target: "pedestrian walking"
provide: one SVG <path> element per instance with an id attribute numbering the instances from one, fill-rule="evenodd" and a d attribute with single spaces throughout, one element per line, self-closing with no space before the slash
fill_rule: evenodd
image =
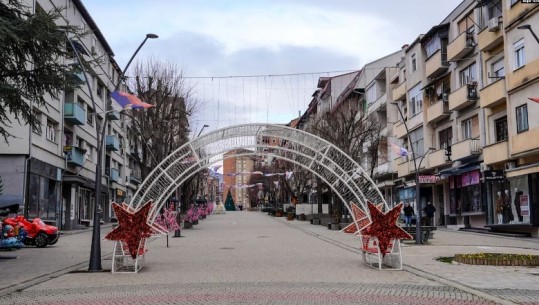
<path id="1" fill-rule="evenodd" d="M 413 207 L 411 207 L 409 203 L 406 203 L 404 209 L 403 209 L 405 220 L 406 226 L 409 227 L 411 226 L 412 216 L 414 215 L 414 211 Z"/>
<path id="2" fill-rule="evenodd" d="M 429 226 L 433 226 L 433 222 L 434 214 L 436 211 L 436 209 L 430 201 L 426 203 L 428 204 L 427 205 L 424 209 L 427 219 L 427 225 Z"/>

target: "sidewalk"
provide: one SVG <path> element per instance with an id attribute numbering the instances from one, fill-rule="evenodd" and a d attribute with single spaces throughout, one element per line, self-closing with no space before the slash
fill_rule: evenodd
<path id="1" fill-rule="evenodd" d="M 87 273 L 91 239 L 91 230 L 63 235 L 57 245 L 43 249 L 29 248 L 19 250 L 20 260 L 0 260 L 0 304 L 136 304 L 160 303 L 165 304 L 193 303 L 200 304 L 447 304 L 539 304 L 539 268 L 476 266 L 440 263 L 434 259 L 439 256 L 450 256 L 456 253 L 487 252 L 502 252 L 539 254 L 539 241 L 529 238 L 512 238 L 438 229 L 430 245 L 403 244 L 404 271 L 379 271 L 362 265 L 358 238 L 303 221 L 288 221 L 256 212 L 243 211 L 210 216 L 192 229 L 182 231 L 183 238 L 169 238 L 169 248 L 164 237 L 151 239 L 144 267 L 139 274 L 110 274 L 112 242 L 103 240 L 101 246 L 103 267 L 107 272 Z M 101 228 L 102 236 L 111 229 Z"/>

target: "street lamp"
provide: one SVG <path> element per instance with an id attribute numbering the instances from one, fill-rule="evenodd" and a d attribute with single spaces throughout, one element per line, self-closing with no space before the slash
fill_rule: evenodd
<path id="1" fill-rule="evenodd" d="M 535 39 L 537 42 L 538 43 L 539 43 L 539 39 L 538 37 L 533 30 L 531 26 L 532 25 L 526 24 L 520 26 L 518 26 L 517 29 L 526 29 L 530 31 L 532 35 Z"/>
<path id="2" fill-rule="evenodd" d="M 205 128 L 210 126 L 206 124 L 204 125 L 203 126 L 197 136 L 198 137 L 199 137 L 204 129 Z"/>
<path id="3" fill-rule="evenodd" d="M 392 102 L 397 108 L 406 130 L 409 144 L 413 158 L 414 163 L 415 177 L 415 184 L 416 190 L 415 194 L 417 210 L 416 225 L 416 232 L 415 236 L 416 244 L 422 244 L 421 233 L 421 211 L 420 192 L 419 173 L 418 171 L 421 165 L 421 163 L 429 151 L 434 148 L 429 148 L 422 157 L 418 164 L 411 137 L 411 136 L 405 119 L 401 109 L 397 102 Z"/>
<path id="4" fill-rule="evenodd" d="M 99 120 L 96 120 L 97 142 L 97 146 L 96 150 L 97 156 L 97 162 L 95 180 L 95 200 L 93 226 L 90 259 L 88 272 L 97 272 L 102 271 L 101 261 L 100 224 L 100 212 L 98 208 L 101 206 L 101 189 L 103 150 L 106 127 L 108 119 L 108 115 L 105 115 L 103 121 L 103 125 L 100 130 Z M 129 66 L 139 51 L 148 39 L 154 39 L 159 37 L 152 33 L 146 34 L 145 38 L 132 55 L 124 69 L 122 70 L 114 91 L 117 91 L 122 81 Z M 90 93 L 94 109 L 96 109 L 89 81 L 83 68 Z M 111 110 L 111 99 L 107 103 L 107 111 Z M 79 55 L 77 58 L 81 64 Z"/>

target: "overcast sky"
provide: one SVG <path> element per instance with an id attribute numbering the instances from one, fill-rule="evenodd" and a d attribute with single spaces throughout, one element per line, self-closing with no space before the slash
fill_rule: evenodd
<path id="1" fill-rule="evenodd" d="M 136 58 L 141 61 L 150 54 L 164 61 L 172 61 L 189 77 L 210 77 L 190 79 L 202 106 L 192 122 L 191 130 L 196 134 L 205 123 L 211 126 L 206 131 L 235 124 L 257 122 L 286 123 L 305 111 L 320 76 L 335 75 L 322 72 L 359 70 L 366 63 L 396 51 L 443 20 L 462 0 L 383 0 L 227 0 L 82 0 L 111 46 L 119 64 L 122 68 L 147 33 L 159 34 L 159 39 L 148 41 Z M 254 76 L 259 77 L 239 77 L 217 78 L 223 76 Z"/>

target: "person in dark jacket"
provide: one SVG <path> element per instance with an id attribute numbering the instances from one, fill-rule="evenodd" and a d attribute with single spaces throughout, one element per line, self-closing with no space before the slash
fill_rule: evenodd
<path id="1" fill-rule="evenodd" d="M 436 208 L 432 205 L 431 201 L 427 202 L 427 206 L 424 209 L 427 219 L 426 225 L 431 226 L 433 225 L 433 221 L 434 213 L 436 212 Z"/>
<path id="2" fill-rule="evenodd" d="M 407 227 L 410 227 L 411 225 L 412 216 L 414 215 L 414 211 L 413 207 L 411 207 L 409 203 L 406 203 L 404 208 L 403 209 L 405 221 Z"/>

